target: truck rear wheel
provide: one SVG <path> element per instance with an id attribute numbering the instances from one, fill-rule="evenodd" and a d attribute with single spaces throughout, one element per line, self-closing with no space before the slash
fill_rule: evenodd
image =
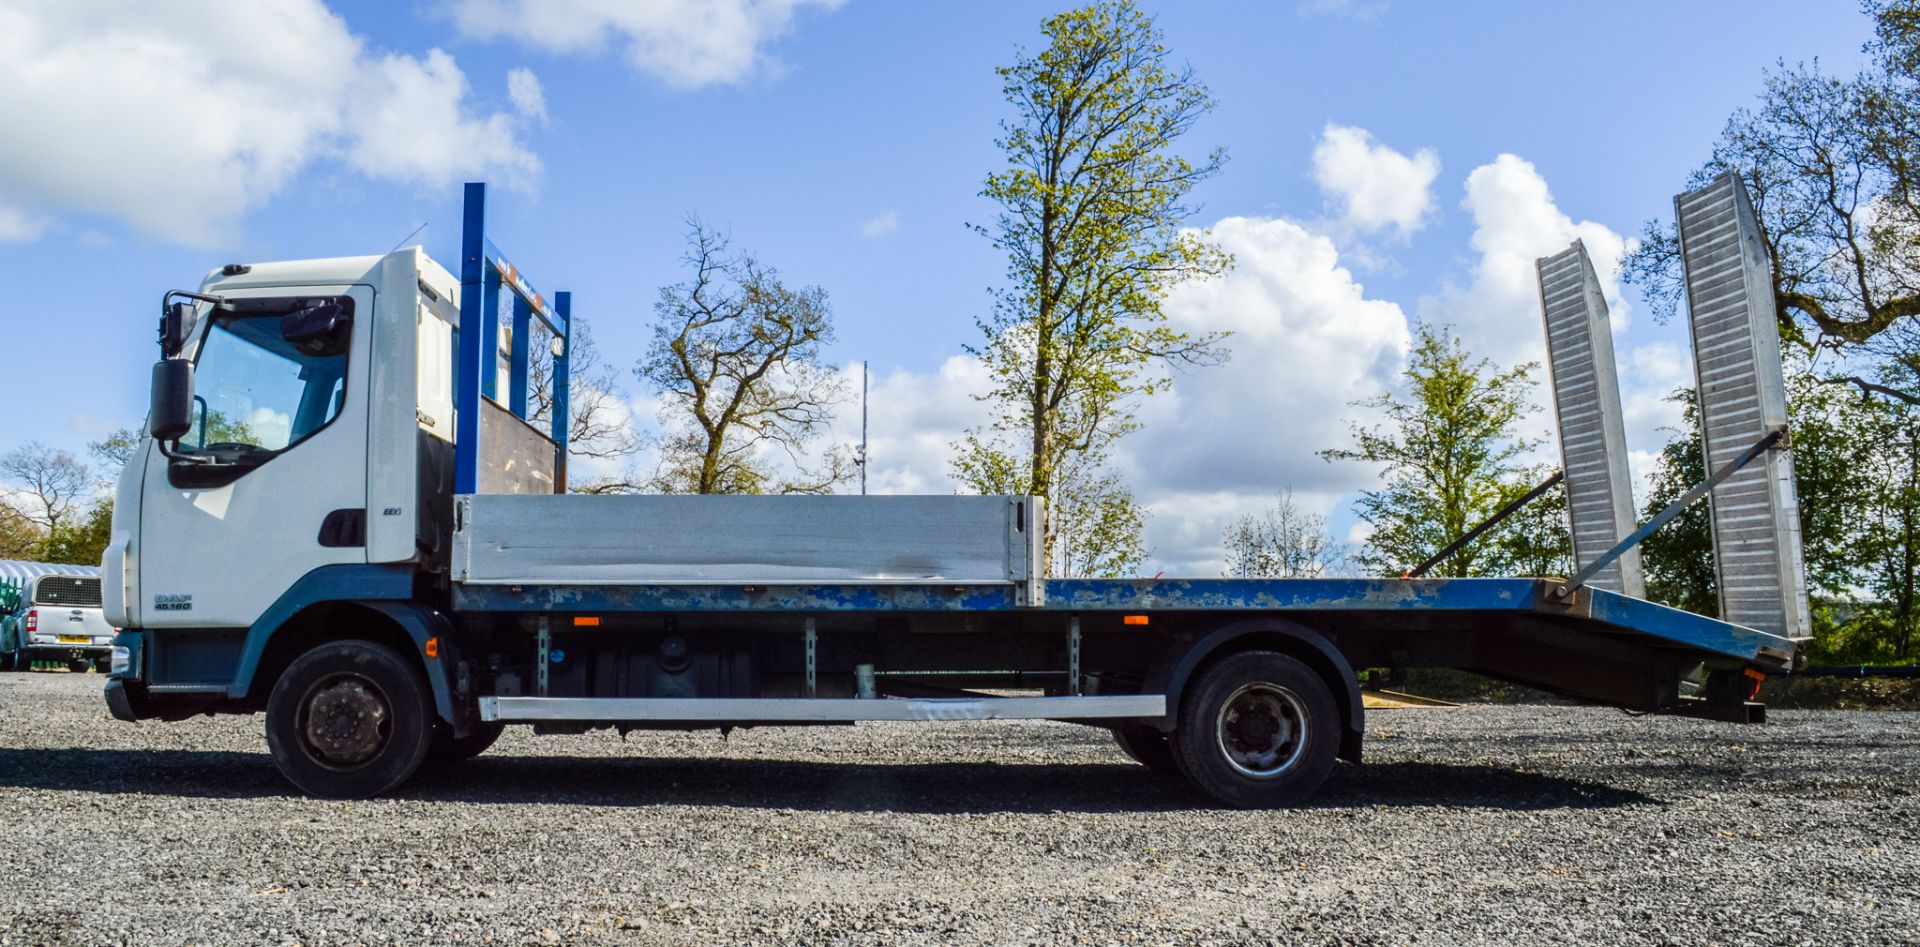
<path id="1" fill-rule="evenodd" d="M 1168 741 L 1181 771 L 1200 789 L 1224 803 L 1241 808 L 1274 808 L 1302 804 L 1322 785 L 1334 766 L 1342 735 L 1337 706 L 1328 684 L 1316 672 L 1292 657 L 1270 651 L 1246 651 L 1216 661 L 1189 682 L 1182 699 L 1179 724 Z"/>
<path id="2" fill-rule="evenodd" d="M 1180 776 L 1181 772 L 1175 760 L 1166 734 L 1155 728 L 1136 721 L 1128 721 L 1115 725 L 1112 729 L 1116 742 L 1129 758 L 1158 774 L 1172 776 Z"/>
<path id="3" fill-rule="evenodd" d="M 296 788 L 311 795 L 329 798 L 365 798 L 387 792 L 411 777 L 423 761 L 431 741 L 433 713 L 425 682 L 415 665 L 388 647 L 361 639 L 323 644 L 297 658 L 278 679 L 267 704 L 266 735 L 278 769 Z"/>

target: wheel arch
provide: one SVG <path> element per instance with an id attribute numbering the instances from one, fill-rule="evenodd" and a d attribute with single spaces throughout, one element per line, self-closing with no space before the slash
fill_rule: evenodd
<path id="1" fill-rule="evenodd" d="M 441 637 L 440 648 L 451 647 L 451 627 L 443 614 L 411 601 L 412 570 L 385 566 L 333 566 L 315 570 L 296 583 L 247 631 L 227 697 L 232 700 L 254 705 L 263 704 L 282 672 L 300 655 L 324 642 L 354 638 L 370 640 L 390 647 L 420 669 L 428 682 L 437 718 L 457 727 L 463 718 L 457 709 L 444 660 L 426 657 L 429 638 Z"/>
<path id="2" fill-rule="evenodd" d="M 1322 634 L 1297 623 L 1274 619 L 1250 619 L 1234 622 L 1202 636 L 1174 651 L 1172 658 L 1148 676 L 1145 692 L 1166 694 L 1167 714 L 1154 724 L 1167 732 L 1177 726 L 1182 693 L 1188 683 L 1202 668 L 1229 655 L 1249 650 L 1269 650 L 1288 655 L 1307 665 L 1327 682 L 1346 722 L 1339 752 L 1340 758 L 1360 762 L 1364 732 L 1364 707 L 1356 675 L 1339 649 Z"/>

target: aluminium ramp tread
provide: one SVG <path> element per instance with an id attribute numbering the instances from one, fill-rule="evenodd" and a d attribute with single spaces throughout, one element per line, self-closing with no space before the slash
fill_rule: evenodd
<path id="1" fill-rule="evenodd" d="M 1739 176 L 1729 171 L 1702 188 L 1675 197 L 1686 286 L 1704 452 L 1710 470 L 1718 470 L 1788 420 L 1769 259 L 1758 221 Z M 1800 639 L 1811 635 L 1792 452 L 1774 448 L 1712 490 L 1710 509 L 1721 614 L 1730 622 Z"/>
<path id="2" fill-rule="evenodd" d="M 1584 245 L 1577 239 L 1566 251 L 1536 260 L 1555 412 L 1560 443 L 1575 569 L 1601 558 L 1636 527 L 1636 521 L 1611 326 L 1603 292 Z M 1631 549 L 1589 578 L 1588 585 L 1637 596 L 1646 594 L 1638 549 Z"/>

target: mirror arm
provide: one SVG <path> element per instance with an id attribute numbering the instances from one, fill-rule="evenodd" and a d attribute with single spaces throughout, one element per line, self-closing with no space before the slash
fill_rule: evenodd
<path id="1" fill-rule="evenodd" d="M 224 297 L 181 290 L 170 290 L 163 295 L 162 306 L 163 311 L 174 297 L 183 297 L 209 303 L 217 307 L 224 305 L 226 301 Z"/>

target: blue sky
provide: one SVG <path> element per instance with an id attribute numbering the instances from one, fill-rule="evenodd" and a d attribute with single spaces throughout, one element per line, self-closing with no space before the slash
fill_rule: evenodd
<path id="1" fill-rule="evenodd" d="M 1005 109 L 993 69 L 1039 41 L 1038 24 L 1058 3 L 669 2 L 610 16 L 596 4 L 485 0 L 422 3 L 212 2 L 170 8 L 76 0 L 0 5 L 0 124 L 15 131 L 0 153 L 0 270 L 12 291 L 7 444 L 32 439 L 73 448 L 143 416 L 157 299 L 222 262 L 384 252 L 425 222 L 420 241 L 443 262 L 454 258 L 460 180 L 494 180 L 494 237 L 546 291 L 570 289 L 610 361 L 628 365 L 643 347 L 658 286 L 678 279 L 683 216 L 697 213 L 797 282 L 825 286 L 835 305 L 838 362 L 872 361 L 876 487 L 944 493 L 944 445 L 978 417 L 976 374 L 959 358 L 1003 262 L 966 224 L 991 219 L 979 182 L 1000 160 L 991 142 Z M 1152 509 L 1153 569 L 1213 572 L 1220 526 L 1289 484 L 1344 535 L 1353 524 L 1345 506 L 1372 473 L 1328 466 L 1311 455 L 1338 442 L 1348 400 L 1391 381 L 1412 318 L 1454 321 L 1475 347 L 1504 360 L 1538 357 L 1538 315 L 1515 274 L 1578 234 L 1599 254 L 1662 214 L 1733 108 L 1752 101 L 1770 64 L 1818 58 L 1836 72 L 1855 69 L 1870 26 L 1851 0 L 1583 4 L 1310 2 L 1151 4 L 1172 50 L 1213 88 L 1219 107 L 1191 135 L 1192 148 L 1228 147 L 1227 170 L 1201 187 L 1196 225 L 1214 226 L 1242 261 L 1228 281 L 1183 293 L 1169 306 L 1182 325 L 1236 329 L 1235 360 L 1213 378 L 1183 378 L 1118 461 Z M 1632 439 L 1643 456 L 1670 417 L 1657 395 L 1689 376 L 1680 326 L 1655 324 L 1629 294 L 1614 299 Z M 638 424 L 652 411 L 631 384 Z"/>

